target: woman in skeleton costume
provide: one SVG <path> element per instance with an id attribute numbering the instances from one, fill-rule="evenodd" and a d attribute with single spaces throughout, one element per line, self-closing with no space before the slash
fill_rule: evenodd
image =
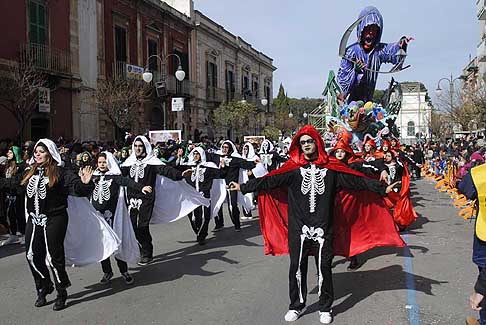
<path id="1" fill-rule="evenodd" d="M 121 165 L 123 174 L 143 186 L 149 186 L 155 189 L 157 175 L 161 175 L 173 180 L 180 180 L 184 177 L 177 169 L 164 165 L 161 160 L 154 156 L 151 145 L 145 136 L 137 136 L 132 145 L 132 155 Z M 156 197 L 154 191 L 146 195 L 140 191 L 128 188 L 126 197 L 128 208 L 137 239 L 141 246 L 141 257 L 139 265 L 146 265 L 152 262 L 153 258 L 153 251 L 152 238 L 149 229 L 149 224 L 151 220 Z"/>
<path id="2" fill-rule="evenodd" d="M 247 170 L 242 173 L 242 182 L 245 183 L 250 179 L 257 177 L 261 177 L 267 174 L 268 172 L 263 164 L 259 162 L 260 160 L 259 156 L 256 155 L 255 150 L 252 143 L 248 142 L 244 144 L 242 151 L 242 157 L 248 161 L 252 161 L 256 163 L 256 167 L 251 170 Z M 243 202 L 243 217 L 240 218 L 249 220 L 253 219 L 252 210 L 256 207 L 254 202 L 255 198 L 254 193 L 248 193 L 244 195 Z"/>
<path id="3" fill-rule="evenodd" d="M 219 153 L 220 157 L 220 165 L 223 178 L 224 177 L 226 184 L 230 184 L 232 182 L 239 182 L 242 176 L 243 170 L 253 170 L 256 166 L 255 162 L 244 160 L 237 151 L 235 144 L 231 140 L 227 140 L 222 143 Z M 236 192 L 228 191 L 227 197 L 229 214 L 237 232 L 241 231 L 240 216 L 240 212 L 238 206 L 238 193 Z M 215 225 L 214 231 L 222 230 L 224 226 L 223 212 L 221 208 L 215 218 L 216 227 Z"/>
<path id="4" fill-rule="evenodd" d="M 332 322 L 333 287 L 331 266 L 333 254 L 333 224 L 341 215 L 334 215 L 335 205 L 340 205 L 335 200 L 339 187 L 355 190 L 371 190 L 383 196 L 392 190 L 393 185 L 386 187 L 379 181 L 362 177 L 362 174 L 351 169 L 334 158 L 326 155 L 324 142 L 314 127 L 307 125 L 300 130 L 295 137 L 290 148 L 290 160 L 282 167 L 264 177 L 251 180 L 241 185 L 232 182 L 229 187 L 234 190 L 240 190 L 244 193 L 259 191 L 259 205 L 262 231 L 264 238 L 266 253 L 279 255 L 290 253 L 289 283 L 290 305 L 285 317 L 286 321 L 296 321 L 306 304 L 307 284 L 307 262 L 310 251 L 318 255 L 318 265 L 319 318 L 321 323 L 328 324 Z M 361 247 L 366 250 L 372 247 L 374 243 L 367 243 L 372 246 Z M 380 232 L 385 233 L 390 230 L 380 228 Z M 288 222 L 288 229 L 284 224 Z"/>
<path id="5" fill-rule="evenodd" d="M 191 173 L 185 176 L 186 182 L 193 187 L 206 198 L 211 200 L 211 206 L 200 206 L 193 211 L 188 217 L 190 221 L 193 230 L 196 235 L 196 240 L 200 245 L 204 245 L 208 232 L 208 228 L 210 220 L 215 210 L 220 208 L 224 200 L 224 195 L 226 190 L 224 181 L 222 180 L 216 184 L 217 179 L 223 178 L 219 169 L 213 162 L 207 161 L 205 151 L 200 147 L 196 147 L 188 154 L 188 162 L 184 165 L 182 165 L 178 168 L 191 170 Z"/>
<path id="6" fill-rule="evenodd" d="M 268 172 L 270 172 L 276 169 L 283 163 L 288 160 L 281 156 L 274 150 L 274 147 L 271 141 L 266 138 L 262 143 L 259 151 L 259 155 L 262 163 L 265 167 Z"/>
<path id="7" fill-rule="evenodd" d="M 10 234 L 8 238 L 0 243 L 0 246 L 12 244 L 19 242 L 19 235 L 20 237 L 20 243 L 25 245 L 25 241 L 24 237 L 26 224 L 25 219 L 23 199 L 22 195 L 19 195 L 17 189 L 6 191 L 4 198 L 5 206 L 4 210 L 8 221 L 8 227 Z M 8 179 L 13 178 L 17 175 L 22 175 L 25 168 L 25 165 L 21 157 L 21 149 L 16 146 L 12 146 L 7 153 L 7 165 L 3 176 Z"/>
<path id="8" fill-rule="evenodd" d="M 400 181 L 401 183 L 399 187 L 395 188 L 393 193 L 391 193 L 386 200 L 388 205 L 393 211 L 393 217 L 398 227 L 402 230 L 406 229 L 410 224 L 416 220 L 417 216 L 412 204 L 410 190 L 410 176 L 405 164 L 399 159 L 393 151 L 389 151 L 385 153 L 384 157 L 381 161 L 388 171 L 389 177 L 387 182 L 393 182 Z"/>
<path id="9" fill-rule="evenodd" d="M 129 178 L 121 175 L 121 171 L 112 153 L 108 152 L 101 152 L 97 158 L 97 168 L 93 175 L 93 180 L 95 187 L 90 197 L 90 201 L 94 208 L 101 213 L 108 224 L 113 228 L 114 226 L 114 219 L 119 215 L 116 210 L 126 208 L 123 206 L 118 206 L 118 204 L 125 205 L 125 202 L 119 200 L 121 187 L 127 187 L 135 191 L 139 191 L 145 194 L 151 193 L 153 189 L 149 186 L 143 186 Z M 116 261 L 120 272 L 127 284 L 132 284 L 134 280 L 132 276 L 128 273 L 128 268 L 127 261 L 115 256 Z M 110 261 L 110 256 L 101 262 L 102 268 L 104 274 L 100 282 L 107 285 L 113 276 L 113 273 Z M 128 240 L 128 238 L 122 238 L 123 234 L 119 234 L 121 241 Z M 133 229 L 130 224 L 128 226 L 133 234 Z"/>
<path id="10" fill-rule="evenodd" d="M 67 206 L 69 193 L 73 192 L 79 195 L 87 196 L 94 189 L 91 181 L 92 169 L 88 167 L 82 170 L 79 177 L 68 170 L 60 168 L 62 161 L 56 146 L 50 139 L 40 139 L 34 147 L 34 162 L 26 171 L 20 183 L 25 188 L 26 196 L 25 195 L 27 220 L 26 231 L 27 259 L 34 278 L 38 296 L 34 306 L 39 307 L 47 305 L 46 296 L 54 290 L 48 268 L 50 267 L 54 275 L 54 283 L 57 290 L 57 297 L 52 309 L 57 310 L 65 309 L 67 296 L 67 288 L 71 285 L 65 266 L 64 240 L 66 235 L 68 220 Z M 15 187 L 20 178 L 3 183 L 0 187 Z"/>

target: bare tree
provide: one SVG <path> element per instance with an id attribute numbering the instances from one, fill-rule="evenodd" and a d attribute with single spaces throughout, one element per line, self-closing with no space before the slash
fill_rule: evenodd
<path id="1" fill-rule="evenodd" d="M 43 73 L 36 70 L 32 64 L 26 63 L 13 63 L 0 77 L 0 107 L 10 112 L 17 122 L 18 128 L 16 136 L 18 141 L 21 142 L 26 124 L 28 123 L 35 111 L 39 96 L 39 88 L 47 85 L 47 76 Z"/>
<path id="2" fill-rule="evenodd" d="M 231 128 L 236 136 L 242 135 L 243 131 L 247 132 L 256 121 L 256 117 L 257 109 L 255 105 L 250 103 L 237 101 L 226 103 L 221 104 L 218 108 L 213 111 L 213 119 L 216 126 L 220 127 Z"/>
<path id="3" fill-rule="evenodd" d="M 113 79 L 112 78 L 99 82 L 95 97 L 97 106 L 103 110 L 116 127 L 120 130 L 124 130 L 129 129 L 133 126 L 133 122 L 137 119 L 138 109 L 145 99 L 150 88 L 150 86 L 142 81 L 134 80 Z"/>

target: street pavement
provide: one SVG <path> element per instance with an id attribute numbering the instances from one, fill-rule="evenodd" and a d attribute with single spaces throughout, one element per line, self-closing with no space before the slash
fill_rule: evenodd
<path id="1" fill-rule="evenodd" d="M 0 267 L 1 283 L 0 324 L 165 324 L 169 325 L 190 324 L 284 324 L 283 317 L 288 307 L 288 256 L 272 257 L 263 255 L 263 243 L 257 219 L 243 222 L 242 232 L 235 232 L 231 226 L 231 220 L 225 215 L 225 230 L 210 235 L 206 246 L 198 246 L 187 219 L 170 224 L 152 226 L 155 250 L 155 262 L 145 267 L 131 266 L 136 283 L 128 287 L 120 277 L 114 261 L 115 276 L 110 286 L 98 284 L 102 274 L 100 265 L 68 269 L 73 286 L 69 288 L 68 308 L 59 312 L 52 311 L 52 304 L 55 294 L 49 296 L 50 306 L 34 308 L 35 292 L 32 278 L 22 249 L 19 245 L 0 247 Z M 378 248 L 361 255 L 367 261 L 359 270 L 352 272 L 346 270 L 348 262 L 341 257 L 334 258 L 335 317 L 334 324 L 464 324 L 465 316 L 474 315 L 467 303 L 477 275 L 477 270 L 471 261 L 473 224 L 459 217 L 448 196 L 435 190 L 431 180 L 421 180 L 413 183 L 412 192 L 419 218 L 404 236 L 409 245 L 405 248 Z M 315 268 L 312 261 L 309 267 L 307 309 L 296 325 L 319 324 L 318 317 Z M 210 230 L 215 226 L 211 221 Z"/>

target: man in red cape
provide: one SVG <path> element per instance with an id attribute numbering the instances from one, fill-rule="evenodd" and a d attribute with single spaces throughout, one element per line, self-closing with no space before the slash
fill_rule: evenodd
<path id="1" fill-rule="evenodd" d="M 369 208 L 360 204 L 358 199 L 347 199 L 342 197 L 338 189 L 345 188 L 353 191 L 360 190 L 369 190 L 384 196 L 393 190 L 394 184 L 387 187 L 381 182 L 368 178 L 326 154 L 323 140 L 317 130 L 309 125 L 305 125 L 295 136 L 289 150 L 290 159 L 279 169 L 262 178 L 251 180 L 244 184 L 230 183 L 230 190 L 240 190 L 244 193 L 259 191 L 259 213 L 266 254 L 279 255 L 290 254 L 289 285 L 290 305 L 285 317 L 286 321 L 296 321 L 306 304 L 307 285 L 306 285 L 308 257 L 310 253 L 315 254 L 318 259 L 319 318 L 321 323 L 328 324 L 332 322 L 331 306 L 333 302 L 332 259 L 335 252 L 348 256 L 358 254 L 373 247 L 386 245 L 403 246 L 403 242 L 397 234 L 394 226 L 382 227 L 385 223 L 379 219 L 384 216 L 375 207 Z M 348 236 L 344 241 L 338 241 L 333 254 L 333 225 L 338 226 L 343 212 L 358 209 L 360 218 L 370 217 L 367 223 L 357 222 L 348 225 L 349 231 L 345 231 Z M 381 198 L 376 196 L 376 206 L 384 207 Z M 364 200 L 368 193 L 357 194 Z M 350 193 L 350 197 L 356 194 Z M 375 203 L 368 200 L 367 203 Z"/>

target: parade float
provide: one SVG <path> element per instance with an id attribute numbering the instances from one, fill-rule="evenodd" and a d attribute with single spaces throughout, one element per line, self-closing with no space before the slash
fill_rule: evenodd
<path id="1" fill-rule="evenodd" d="M 323 103 L 309 114 L 309 123 L 319 130 L 328 144 L 332 145 L 340 138 L 344 138 L 357 148 L 361 148 L 363 143 L 369 139 L 373 139 L 378 145 L 384 137 L 399 137 L 398 129 L 395 124 L 402 103 L 402 92 L 399 83 L 392 77 L 388 87 L 381 98 L 373 100 L 377 79 L 380 74 L 394 74 L 411 67 L 404 65 L 407 54 L 407 47 L 412 38 L 402 37 L 397 43 L 382 43 L 381 39 L 383 31 L 383 18 L 376 7 L 367 7 L 360 12 L 358 19 L 345 31 L 340 43 L 339 54 L 341 61 L 337 75 L 333 71 L 329 72 L 327 83 L 323 93 L 324 99 Z M 356 29 L 357 41 L 349 46 L 348 41 L 351 35 Z M 380 71 L 381 65 L 388 63 L 393 65 L 389 71 Z"/>

